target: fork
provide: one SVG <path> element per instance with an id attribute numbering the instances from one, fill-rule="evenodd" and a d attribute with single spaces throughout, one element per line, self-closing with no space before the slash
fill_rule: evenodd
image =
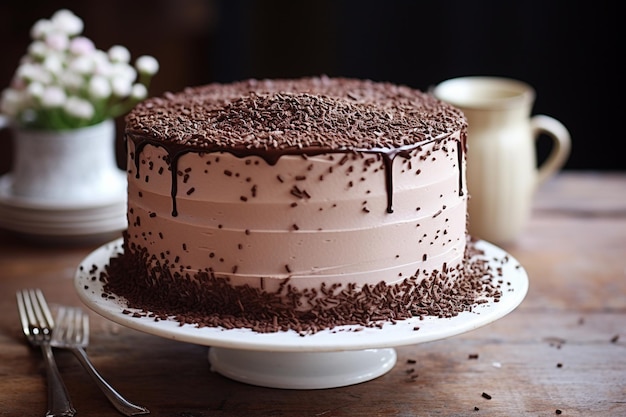
<path id="1" fill-rule="evenodd" d="M 50 343 L 52 347 L 68 349 L 74 354 L 82 365 L 111 403 L 119 412 L 127 416 L 143 415 L 151 413 L 147 408 L 133 404 L 120 395 L 100 374 L 93 365 L 88 357 L 84 348 L 88 347 L 89 339 L 89 316 L 81 309 L 77 307 L 70 307 L 60 306 L 57 312 L 57 324 Z"/>
<path id="2" fill-rule="evenodd" d="M 54 321 L 43 295 L 39 289 L 25 289 L 17 292 L 17 304 L 23 331 L 31 345 L 40 347 L 44 356 L 48 386 L 48 410 L 45 416 L 52 417 L 72 417 L 77 413 L 72 404 L 66 387 L 61 377 L 53 355 L 50 343 L 51 335 L 54 325 Z"/>

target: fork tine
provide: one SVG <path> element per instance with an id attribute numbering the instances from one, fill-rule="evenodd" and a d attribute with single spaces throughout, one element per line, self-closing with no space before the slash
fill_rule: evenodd
<path id="1" fill-rule="evenodd" d="M 67 320 L 67 314 L 68 307 L 61 306 L 57 311 L 56 322 L 55 328 L 52 335 L 52 340 L 62 340 L 66 338 L 71 326 L 68 325 Z"/>
<path id="2" fill-rule="evenodd" d="M 68 339 L 76 343 L 80 343 L 80 337 L 81 331 L 79 318 L 77 308 L 69 308 L 68 311 L 67 323 L 69 328 L 72 332 L 68 331 Z"/>
<path id="3" fill-rule="evenodd" d="M 28 329 L 31 337 L 38 338 L 41 334 L 41 330 L 39 327 L 39 320 L 35 311 L 35 307 L 33 305 L 31 294 L 33 290 L 23 290 L 22 293 L 26 314 L 28 322 Z"/>
<path id="4" fill-rule="evenodd" d="M 82 343 L 84 338 L 82 329 L 83 323 L 81 322 L 83 319 L 83 314 L 80 308 L 60 306 L 57 312 L 56 322 L 56 327 L 53 333 L 52 337 L 54 345 L 58 346 L 67 344 L 68 342 L 75 343 Z"/>
<path id="5" fill-rule="evenodd" d="M 18 309 L 19 314 L 23 332 L 28 337 L 30 334 L 30 330 L 28 314 L 26 310 L 24 292 L 19 290 L 16 294 Z"/>
<path id="6" fill-rule="evenodd" d="M 47 329 L 50 334 L 55 325 L 54 320 L 47 303 L 43 294 L 40 289 L 32 290 L 31 298 L 33 294 L 37 302 L 38 308 L 39 306 L 39 311 L 43 319 Z"/>
<path id="7" fill-rule="evenodd" d="M 77 315 L 76 328 L 80 329 L 80 333 L 77 337 L 78 341 L 82 341 L 81 342 L 86 345 L 89 341 L 90 329 L 90 323 L 88 314 L 81 309 L 77 307 Z"/>
<path id="8" fill-rule="evenodd" d="M 22 318 L 23 329 L 27 335 L 33 332 L 35 337 L 44 338 L 49 338 L 54 325 L 54 321 L 41 290 L 26 289 L 21 291 L 21 297 L 18 296 L 18 308 L 21 314 L 23 310 L 25 314 Z"/>

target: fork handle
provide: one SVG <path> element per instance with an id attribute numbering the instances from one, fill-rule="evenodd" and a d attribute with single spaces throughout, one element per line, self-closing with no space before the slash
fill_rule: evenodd
<path id="1" fill-rule="evenodd" d="M 121 413 L 127 416 L 133 416 L 146 414 L 150 413 L 148 409 L 142 406 L 135 405 L 124 398 L 107 382 L 104 379 L 92 364 L 85 351 L 82 347 L 72 347 L 71 350 L 88 373 L 113 406 Z"/>
<path id="2" fill-rule="evenodd" d="M 41 346 L 44 358 L 46 369 L 48 388 L 48 411 L 46 414 L 47 417 L 73 417 L 76 413 L 71 401 L 66 387 L 62 380 L 49 343 L 43 343 Z"/>

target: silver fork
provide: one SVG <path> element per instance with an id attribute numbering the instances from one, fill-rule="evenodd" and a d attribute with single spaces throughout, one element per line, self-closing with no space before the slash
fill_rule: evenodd
<path id="1" fill-rule="evenodd" d="M 23 331 L 30 343 L 41 348 L 45 361 L 48 386 L 48 410 L 45 416 L 54 417 L 72 417 L 77 413 L 71 402 L 69 395 L 61 377 L 53 355 L 50 343 L 51 334 L 55 324 L 42 292 L 38 289 L 25 289 L 17 292 L 17 303 Z"/>
<path id="2" fill-rule="evenodd" d="M 69 350 L 73 353 L 114 407 L 121 413 L 127 416 L 143 415 L 151 413 L 147 408 L 133 404 L 120 395 L 109 383 L 107 383 L 93 365 L 87 355 L 84 348 L 88 346 L 89 340 L 89 316 L 79 308 L 61 306 L 58 310 L 57 315 L 57 325 L 51 339 L 51 346 L 58 348 L 64 348 Z"/>

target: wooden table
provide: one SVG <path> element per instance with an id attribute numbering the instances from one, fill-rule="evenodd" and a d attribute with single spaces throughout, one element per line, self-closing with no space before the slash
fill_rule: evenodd
<path id="1" fill-rule="evenodd" d="M 92 312 L 92 337 L 88 352 L 100 372 L 128 398 L 149 408 L 154 416 L 333 416 L 553 416 L 626 416 L 626 174 L 575 173 L 566 172 L 546 183 L 538 192 L 532 220 L 518 241 L 505 249 L 522 263 L 531 278 L 528 295 L 519 307 L 504 318 L 479 329 L 444 340 L 397 348 L 398 362 L 391 371 L 372 381 L 346 387 L 321 390 L 282 390 L 242 384 L 212 372 L 206 356 L 209 348 L 158 337 L 117 325 Z M 77 264 L 100 244 L 89 247 L 60 248 L 32 245 L 4 232 L 0 232 L 0 416 L 44 416 L 46 408 L 46 385 L 40 352 L 29 347 L 20 331 L 14 292 L 25 287 L 41 287 L 50 303 L 82 305 L 71 283 Z M 80 416 L 119 416 L 68 352 L 57 353 L 58 364 Z"/>

